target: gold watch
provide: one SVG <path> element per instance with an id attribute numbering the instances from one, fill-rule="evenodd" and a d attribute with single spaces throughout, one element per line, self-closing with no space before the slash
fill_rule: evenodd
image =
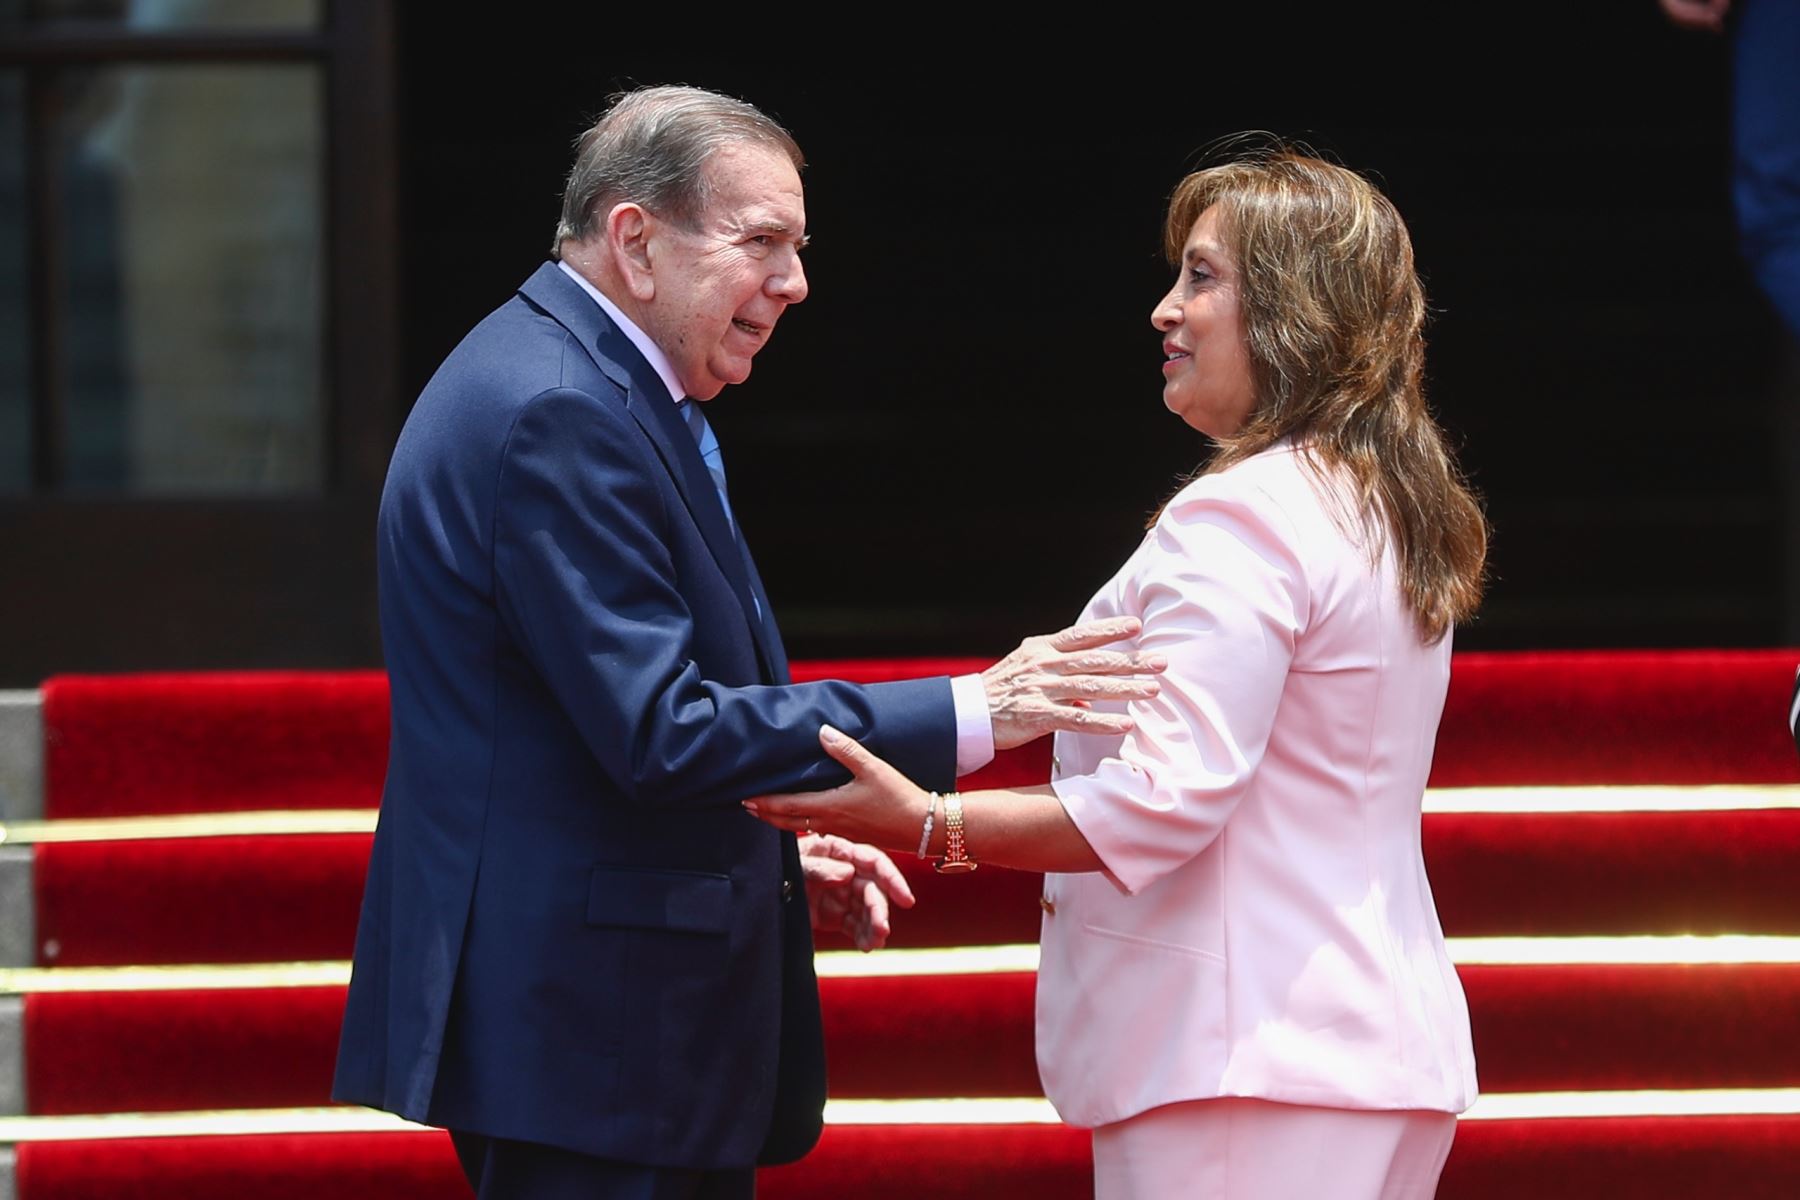
<path id="1" fill-rule="evenodd" d="M 978 864 L 968 856 L 964 835 L 963 814 L 961 798 L 957 793 L 949 793 L 943 797 L 946 840 L 945 855 L 934 864 L 937 872 L 946 874 L 963 873 L 975 870 Z"/>

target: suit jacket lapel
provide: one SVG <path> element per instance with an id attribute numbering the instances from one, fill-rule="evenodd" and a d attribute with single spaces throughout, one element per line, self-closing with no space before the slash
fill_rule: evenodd
<path id="1" fill-rule="evenodd" d="M 519 291 L 567 328 L 602 372 L 627 392 L 627 408 L 657 450 L 678 491 L 701 532 L 702 538 L 735 593 L 763 665 L 772 679 L 784 678 L 786 657 L 766 621 L 758 619 L 754 598 L 761 590 L 746 550 L 734 535 L 699 450 L 660 377 L 602 309 L 553 262 L 540 267 Z M 768 613 L 767 597 L 761 597 L 764 615 Z"/>

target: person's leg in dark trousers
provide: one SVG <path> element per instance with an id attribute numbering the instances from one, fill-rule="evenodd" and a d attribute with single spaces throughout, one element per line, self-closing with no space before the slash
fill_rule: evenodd
<path id="1" fill-rule="evenodd" d="M 479 1200 L 751 1200 L 755 1190 L 755 1169 L 705 1170 L 654 1167 L 603 1159 L 557 1148 L 452 1131 L 451 1138 L 466 1177 Z"/>

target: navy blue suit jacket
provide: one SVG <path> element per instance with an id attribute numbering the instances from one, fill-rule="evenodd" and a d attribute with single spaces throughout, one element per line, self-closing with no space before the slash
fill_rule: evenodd
<path id="1" fill-rule="evenodd" d="M 378 552 L 382 635 L 393 694 L 391 756 L 361 916 L 334 1094 L 427 1123 L 654 1165 L 726 1168 L 799 1157 L 818 1139 L 824 1095 L 824 1061 L 810 931 L 795 840 L 747 816 L 737 802 L 762 793 L 829 786 L 845 776 L 817 747 L 822 722 L 842 728 L 930 787 L 954 780 L 955 717 L 947 678 L 860 687 L 836 681 L 793 686 L 762 583 L 731 529 L 697 449 L 658 375 L 580 287 L 549 263 L 464 339 L 421 394 L 397 444 L 381 502 Z"/>

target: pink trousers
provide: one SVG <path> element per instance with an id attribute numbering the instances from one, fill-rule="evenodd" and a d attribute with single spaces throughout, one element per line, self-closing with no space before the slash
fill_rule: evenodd
<path id="1" fill-rule="evenodd" d="M 1167 1105 L 1093 1131 L 1096 1200 L 1431 1200 L 1456 1131 L 1456 1117 L 1443 1112 L 1329 1109 L 1232 1098 Z"/>

